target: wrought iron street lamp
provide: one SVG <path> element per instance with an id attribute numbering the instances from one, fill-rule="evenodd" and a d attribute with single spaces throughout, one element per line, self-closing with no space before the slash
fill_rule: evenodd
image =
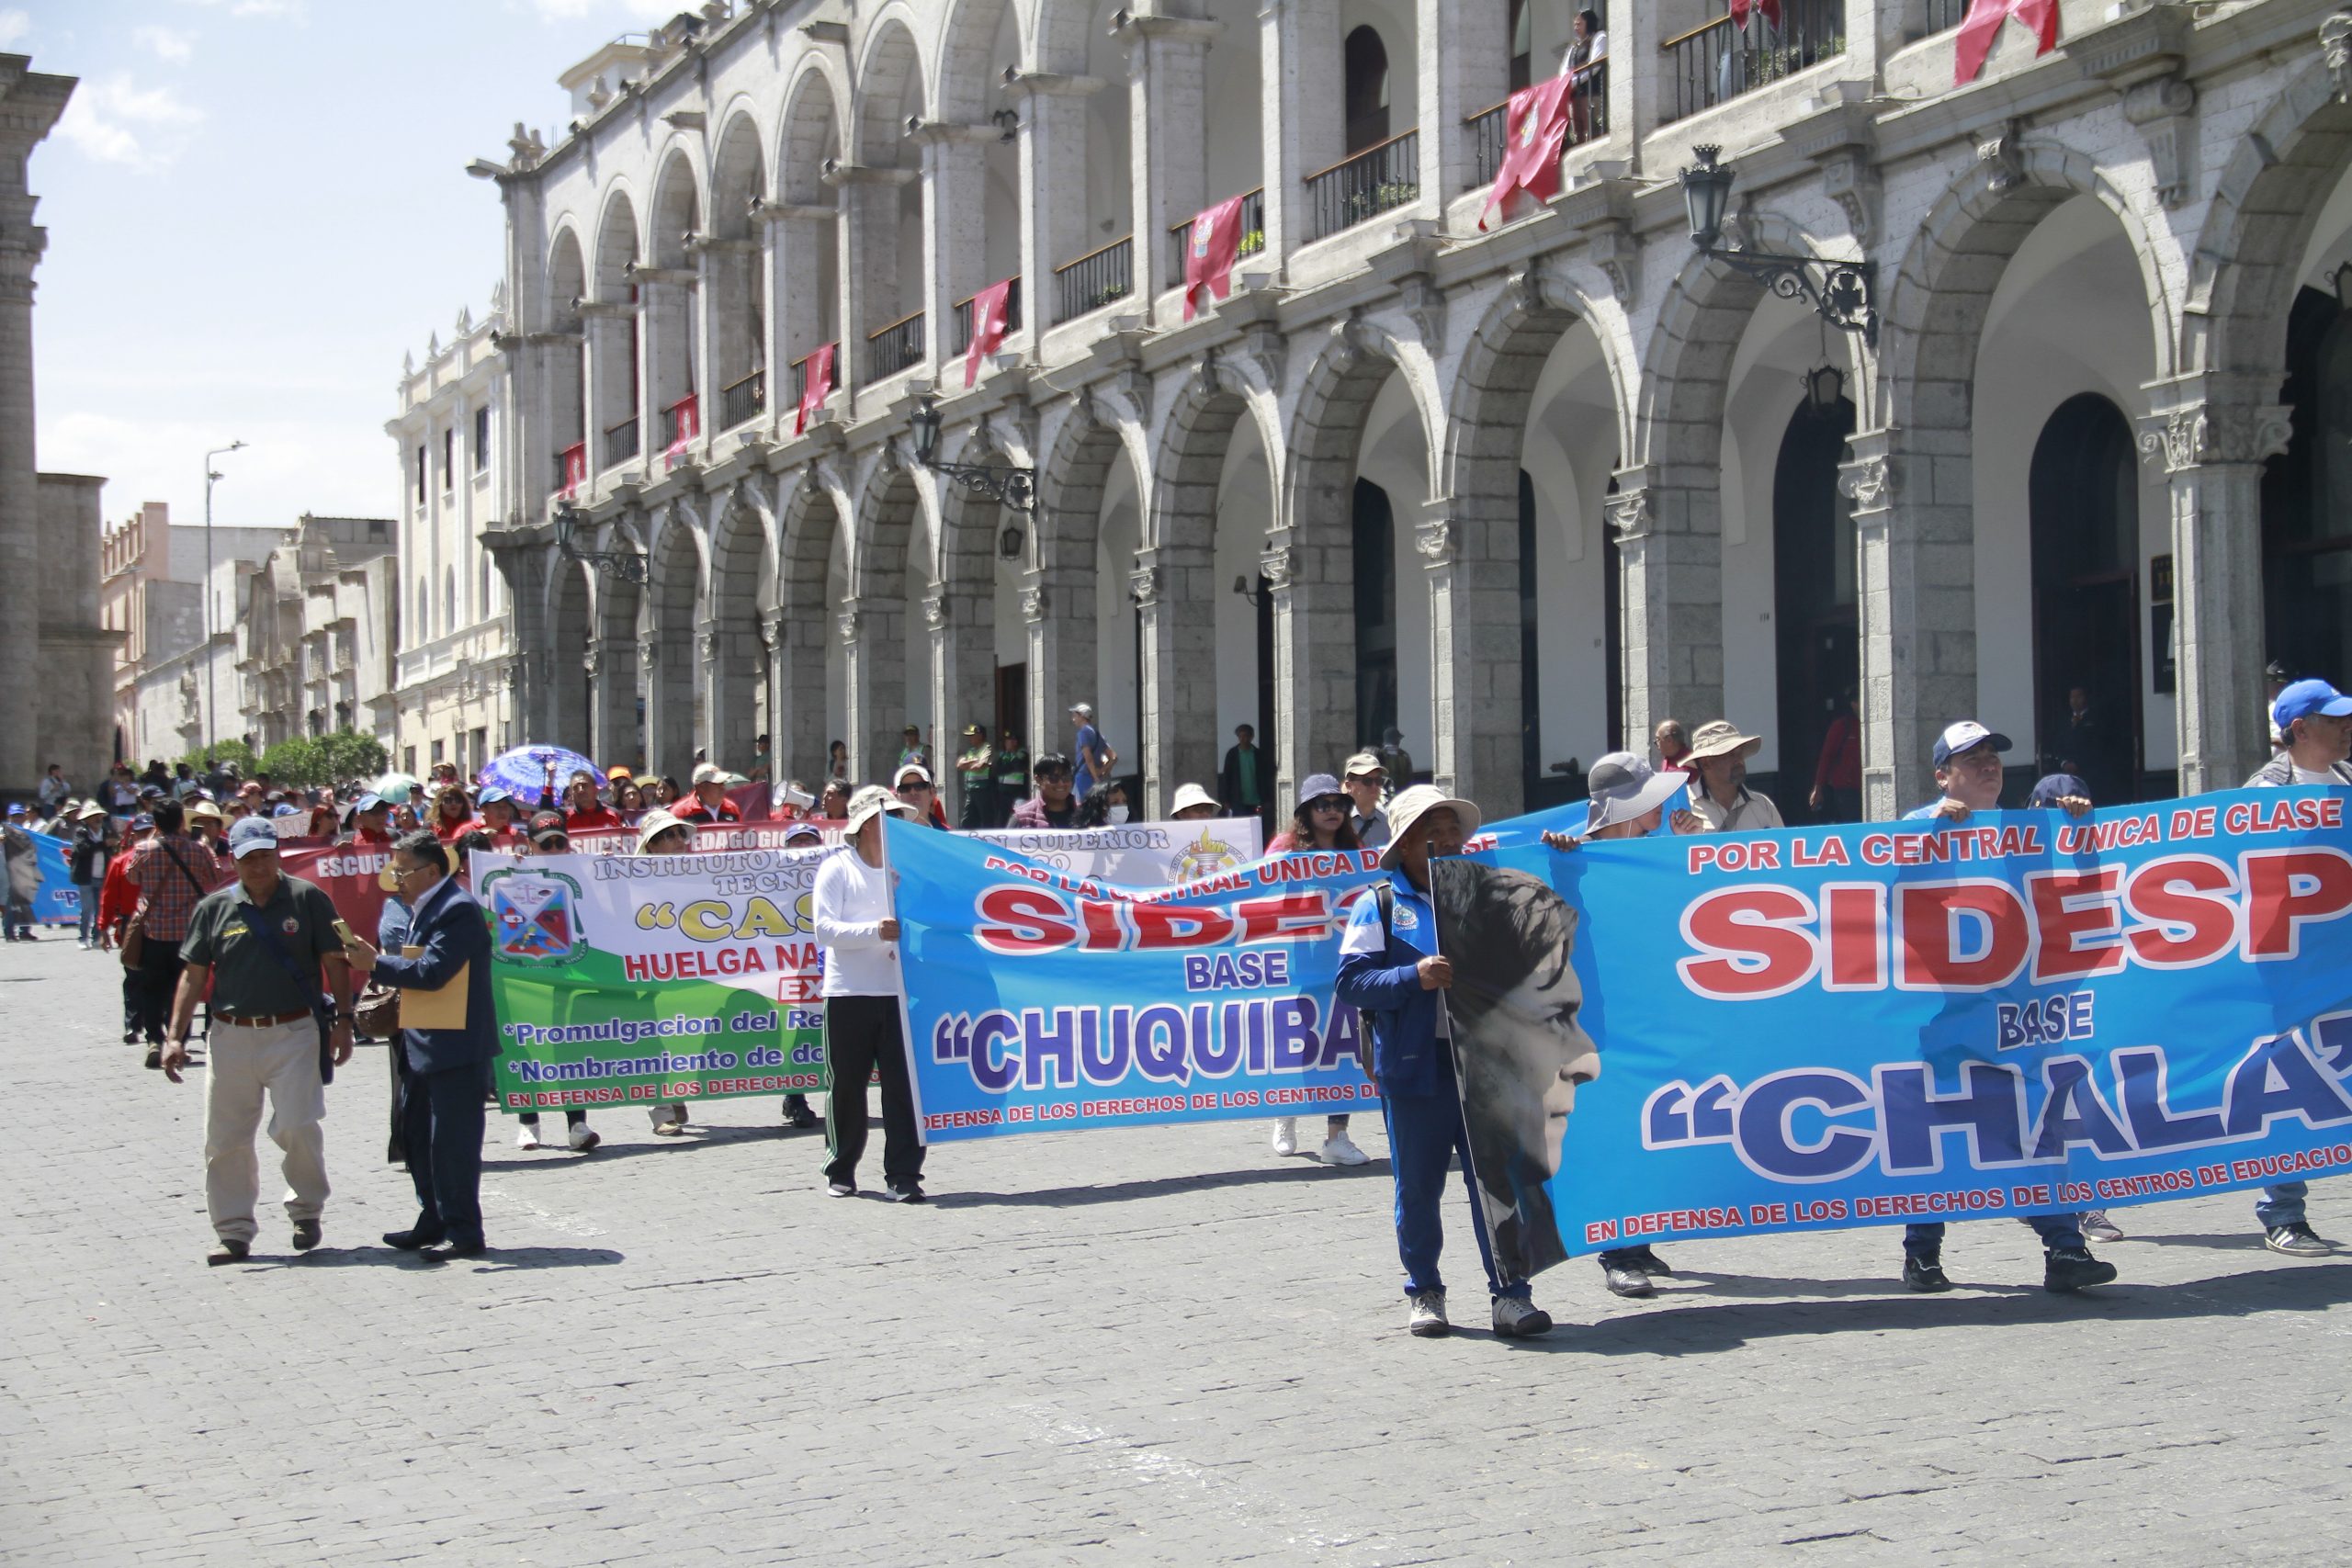
<path id="1" fill-rule="evenodd" d="M 995 500 L 1019 513 L 1032 513 L 1036 508 L 1035 468 L 1025 467 L 946 463 L 936 460 L 942 420 L 934 398 L 928 393 L 919 396 L 910 418 L 915 459 L 922 467 L 964 485 L 968 490 Z"/>
<path id="2" fill-rule="evenodd" d="M 1698 163 L 1680 171 L 1692 241 L 1701 253 L 1761 282 L 1781 298 L 1805 301 L 1829 324 L 1860 336 L 1867 346 L 1876 347 L 1879 321 L 1873 302 L 1874 265 L 1866 258 L 1853 262 L 1723 247 L 1723 223 L 1736 171 L 1719 164 L 1720 146 L 1700 144 L 1692 149 Z"/>
<path id="3" fill-rule="evenodd" d="M 578 508 L 567 502 L 558 504 L 554 516 L 555 538 L 559 552 L 563 559 L 582 563 L 619 581 L 643 585 L 650 581 L 647 558 L 640 552 L 585 550 L 578 542 L 590 526 Z"/>

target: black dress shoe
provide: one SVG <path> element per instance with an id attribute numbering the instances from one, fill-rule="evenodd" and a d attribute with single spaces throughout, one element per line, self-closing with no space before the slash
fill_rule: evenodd
<path id="1" fill-rule="evenodd" d="M 2068 1293 L 2086 1287 L 2109 1283 L 2117 1278 L 2118 1271 L 2114 1265 L 2095 1258 L 2086 1248 L 2050 1248 L 2045 1253 L 2044 1290 L 2055 1293 Z"/>
<path id="2" fill-rule="evenodd" d="M 1942 1269 L 1938 1256 L 1917 1256 L 1905 1253 L 1902 1280 L 1911 1291 L 1926 1293 L 1942 1292 L 1951 1289 L 1951 1283 Z"/>
<path id="3" fill-rule="evenodd" d="M 482 1257 L 487 1251 L 486 1240 L 477 1239 L 469 1241 L 445 1240 L 423 1250 L 420 1256 L 436 1262 Z"/>
<path id="4" fill-rule="evenodd" d="M 1655 1287 L 1648 1274 L 1629 1262 L 1612 1258 L 1601 1264 L 1606 1286 L 1611 1293 L 1630 1299 L 1648 1298 L 1655 1294 Z"/>
<path id="5" fill-rule="evenodd" d="M 445 1232 L 413 1228 L 383 1234 L 381 1240 L 388 1247 L 401 1251 L 416 1251 L 436 1244 L 445 1239 Z"/>
<path id="6" fill-rule="evenodd" d="M 298 1252 L 306 1252 L 316 1247 L 322 1239 L 322 1223 L 318 1218 L 295 1221 L 291 1236 L 292 1245 Z"/>
<path id="7" fill-rule="evenodd" d="M 1672 1277 L 1673 1271 L 1654 1251 L 1648 1245 L 1628 1250 L 1624 1261 L 1652 1276 Z"/>

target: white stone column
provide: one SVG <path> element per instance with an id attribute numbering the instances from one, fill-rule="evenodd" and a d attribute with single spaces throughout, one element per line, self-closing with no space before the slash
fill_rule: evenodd
<path id="1" fill-rule="evenodd" d="M 1945 726 L 1973 715 L 1977 704 L 1973 479 L 1966 431 L 1883 430 L 1856 434 L 1849 442 L 1854 459 L 1842 467 L 1838 489 L 1850 501 L 1857 536 L 1864 807 L 1869 820 L 1886 820 L 1927 800 L 1933 792 L 1932 746 Z"/>
<path id="2" fill-rule="evenodd" d="M 963 782 L 952 766 L 964 726 L 976 722 L 993 724 L 994 640 L 989 614 L 992 584 L 986 590 L 934 583 L 922 602 L 930 650 L 931 704 L 935 737 L 936 780 L 950 823 L 961 822 Z"/>
<path id="3" fill-rule="evenodd" d="M 832 208 L 777 205 L 763 208 L 768 235 L 766 273 L 770 301 L 768 321 L 771 341 L 768 404 L 771 414 L 783 422 L 786 434 L 797 413 L 797 400 L 790 367 L 838 335 L 839 299 L 829 313 L 819 286 L 824 255 L 837 252 L 836 210 Z M 847 367 L 837 354 L 836 382 L 840 383 Z"/>
<path id="4" fill-rule="evenodd" d="M 1129 37 L 1132 184 L 1136 211 L 1136 275 L 1138 290 L 1148 301 L 1182 283 L 1182 272 L 1174 268 L 1169 233 L 1175 225 L 1186 222 L 1210 203 L 1238 193 L 1206 190 L 1205 79 L 1207 53 L 1220 24 L 1197 19 L 1128 15 L 1118 25 Z M 1254 25 L 1238 17 L 1224 26 L 1238 28 Z"/>
<path id="5" fill-rule="evenodd" d="M 888 783 L 888 772 L 898 757 L 906 717 L 904 606 L 894 595 L 849 597 L 838 607 L 837 628 L 844 645 L 851 773 L 854 781 Z"/>
<path id="6" fill-rule="evenodd" d="M 1269 259 L 1283 266 L 1310 236 L 1303 177 L 1339 162 L 1345 152 L 1344 80 L 1339 0 L 1268 0 L 1261 13 L 1266 227 Z"/>
<path id="7" fill-rule="evenodd" d="M 590 727 L 594 758 L 600 766 L 619 762 L 641 768 L 645 764 L 637 717 L 637 644 L 625 637 L 603 637 L 591 640 L 585 657 L 585 669 L 590 683 Z"/>
<path id="8" fill-rule="evenodd" d="M 36 204 L 28 191 L 27 164 L 32 150 L 54 123 L 74 86 L 73 79 L 24 73 L 21 58 L 15 72 L 0 75 L 6 113 L 0 115 L 0 787 L 30 797 L 50 760 L 39 754 L 40 619 L 47 598 L 34 587 L 43 581 L 36 435 L 32 330 L 33 273 L 45 250 L 46 232 L 30 221 Z"/>
<path id="9" fill-rule="evenodd" d="M 2291 410 L 2258 400 L 2251 388 L 2222 388 L 2188 379 L 2149 387 L 2156 412 L 2141 423 L 2140 446 L 2147 460 L 2163 464 L 2170 500 L 2174 576 L 2177 717 L 2180 790 L 2185 795 L 2237 787 L 2270 755 L 2268 728 L 2261 713 L 2267 660 L 2260 487 L 2266 458 L 2285 451 L 2291 433 Z M 2163 650 L 2150 647 L 2144 657 L 2153 661 Z"/>
<path id="10" fill-rule="evenodd" d="M 1435 718 L 1433 780 L 1440 787 L 1478 803 L 1489 818 L 1515 815 L 1523 808 L 1524 791 L 1517 515 L 1479 518 L 1468 505 L 1451 499 L 1428 502 L 1416 534 L 1417 550 L 1425 566 L 1430 609 L 1431 661 Z"/>
<path id="11" fill-rule="evenodd" d="M 1132 581 L 1141 625 L 1143 712 L 1139 718 L 1145 798 L 1142 807 L 1157 816 L 1163 815 L 1177 785 L 1187 781 L 1212 785 L 1218 769 L 1215 671 L 1216 662 L 1214 557 L 1210 547 L 1165 544 L 1139 550 Z"/>
<path id="12" fill-rule="evenodd" d="M 1275 821 L 1282 820 L 1283 804 L 1294 800 L 1298 781 L 1308 773 L 1329 770 L 1357 745 L 1351 542 L 1344 533 L 1326 547 L 1297 543 L 1297 529 L 1278 530 L 1261 557 L 1261 572 L 1272 597 L 1273 682 L 1276 712 Z"/>
<path id="13" fill-rule="evenodd" d="M 1664 470 L 1646 467 L 1618 472 L 1619 491 L 1604 500 L 1604 511 L 1619 540 L 1623 625 L 1624 735 L 1628 749 L 1643 752 L 1657 722 L 1670 716 L 1693 728 L 1722 713 L 1723 665 L 1720 525 L 1712 469 L 1678 475 L 1683 483 L 1662 483 Z"/>
<path id="14" fill-rule="evenodd" d="M 1419 153 L 1423 211 L 1442 216 L 1445 203 L 1470 188 L 1476 167 L 1474 137 L 1464 119 L 1508 96 L 1510 49 L 1507 6 L 1463 5 L 1459 0 L 1415 0 L 1419 47 L 1418 99 L 1420 108 Z M 1553 62 L 1532 62 L 1537 78 L 1552 74 Z"/>
<path id="15" fill-rule="evenodd" d="M 1028 634 L 1028 738 L 1032 758 L 1055 750 L 1067 753 L 1074 740 L 1068 716 L 1071 703 L 1094 701 L 1096 622 L 1093 577 L 1089 568 L 1057 563 L 1024 573 L 1021 602 Z"/>
<path id="16" fill-rule="evenodd" d="M 996 138 L 994 128 L 927 123 L 913 137 L 923 152 L 925 259 L 923 298 L 926 358 L 944 389 L 960 392 L 963 385 L 960 369 L 949 379 L 946 367 L 962 357 L 956 346 L 956 304 L 997 280 L 980 276 L 986 265 L 986 145 Z"/>
<path id="17" fill-rule="evenodd" d="M 1087 96 L 1103 86 L 1096 79 L 1030 73 L 1020 75 L 1007 88 L 1020 98 L 1021 241 L 1023 274 L 1023 320 L 1033 341 L 1052 324 L 1056 311 L 1054 268 L 1091 251 L 1083 199 L 1071 199 L 1067 193 L 1083 190 L 1087 168 Z"/>

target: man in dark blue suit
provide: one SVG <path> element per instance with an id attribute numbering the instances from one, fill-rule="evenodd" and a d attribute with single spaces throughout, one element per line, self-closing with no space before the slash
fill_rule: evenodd
<path id="1" fill-rule="evenodd" d="M 354 933 L 346 953 L 354 969 L 398 990 L 437 991 L 463 978 L 463 1027 L 402 1028 L 399 1043 L 407 1070 L 402 1124 L 407 1160 L 420 1207 L 414 1226 L 383 1235 L 387 1246 L 439 1259 L 481 1256 L 486 1248 L 479 1194 L 484 1122 L 484 1065 L 500 1054 L 491 988 L 491 941 L 481 908 L 455 880 L 442 845 L 429 829 L 403 835 L 392 847 L 386 881 L 398 898 L 413 912 L 406 943 L 420 950 L 414 958 L 380 952 Z"/>

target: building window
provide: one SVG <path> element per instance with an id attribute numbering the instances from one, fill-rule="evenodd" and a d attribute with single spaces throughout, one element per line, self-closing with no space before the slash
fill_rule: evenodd
<path id="1" fill-rule="evenodd" d="M 445 491 L 452 486 L 455 468 L 455 427 L 445 428 L 443 434 L 441 462 L 441 476 Z"/>
<path id="2" fill-rule="evenodd" d="M 1387 140 L 1390 133 L 1390 96 L 1389 65 L 1385 45 L 1378 32 L 1371 26 L 1360 26 L 1348 34 L 1343 42 L 1344 98 L 1347 151 L 1351 155 Z"/>
<path id="3" fill-rule="evenodd" d="M 478 473 L 487 470 L 490 461 L 489 451 L 491 413 L 489 406 L 485 404 L 474 411 L 472 447 L 473 470 Z"/>
<path id="4" fill-rule="evenodd" d="M 415 498 L 420 506 L 427 500 L 427 447 L 421 444 L 415 448 Z"/>
<path id="5" fill-rule="evenodd" d="M 431 761 L 437 765 L 446 760 L 446 742 L 441 739 L 435 739 L 431 742 Z"/>

